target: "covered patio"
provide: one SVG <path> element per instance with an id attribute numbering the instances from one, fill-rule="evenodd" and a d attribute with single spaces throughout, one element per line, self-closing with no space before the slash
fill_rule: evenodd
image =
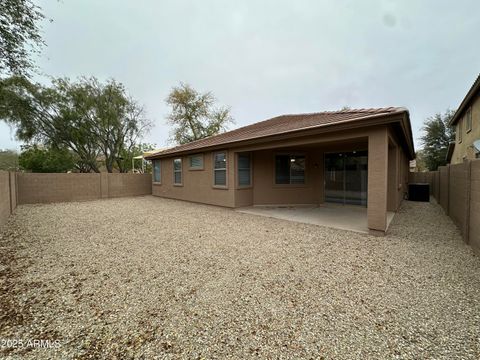
<path id="1" fill-rule="evenodd" d="M 297 222 L 322 226 L 361 233 L 369 233 L 368 224 L 367 208 L 358 206 L 346 206 L 328 203 L 324 203 L 317 206 L 313 205 L 297 206 L 253 206 L 240 208 L 236 209 L 237 212 L 268 217 Z M 387 229 L 393 219 L 395 212 L 387 211 Z"/>
<path id="2" fill-rule="evenodd" d="M 415 156 L 408 112 L 405 108 L 379 108 L 303 114 L 283 115 L 224 133 L 167 150 L 150 157 L 156 166 L 156 179 L 153 183 L 152 195 L 235 208 L 249 208 L 259 211 L 259 206 L 275 207 L 275 213 L 290 218 L 302 217 L 303 221 L 362 231 L 366 229 L 371 233 L 385 234 L 390 218 L 389 214 L 397 210 L 407 191 L 408 173 L 408 160 Z M 310 211 L 299 211 L 300 206 L 310 206 Z M 335 209 L 331 204 L 342 205 Z M 352 205 L 360 208 L 349 210 Z M 284 210 L 292 207 L 298 210 Z"/>
<path id="3" fill-rule="evenodd" d="M 303 138 L 250 146 L 237 152 L 235 158 L 250 156 L 252 167 L 250 186 L 244 187 L 236 185 L 236 207 L 242 212 L 360 232 L 377 234 L 381 235 L 385 233 L 405 194 L 408 175 L 408 164 L 406 151 L 393 128 L 385 125 L 352 130 L 346 130 L 320 136 L 311 135 Z"/>

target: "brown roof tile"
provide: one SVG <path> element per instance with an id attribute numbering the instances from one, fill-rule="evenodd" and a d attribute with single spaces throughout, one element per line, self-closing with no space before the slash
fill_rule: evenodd
<path id="1" fill-rule="evenodd" d="M 357 109 L 303 114 L 283 115 L 259 122 L 217 135 L 202 139 L 178 146 L 151 155 L 147 158 L 154 158 L 158 156 L 170 155 L 176 153 L 194 151 L 209 147 L 220 146 L 242 141 L 254 139 L 280 134 L 315 128 L 347 122 L 364 120 L 370 118 L 402 113 L 408 112 L 405 108 L 397 107 L 389 107 L 385 108 Z"/>

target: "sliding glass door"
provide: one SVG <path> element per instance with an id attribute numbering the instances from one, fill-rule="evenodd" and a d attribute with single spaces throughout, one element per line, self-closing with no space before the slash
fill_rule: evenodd
<path id="1" fill-rule="evenodd" d="M 367 151 L 352 151 L 354 152 L 332 153 L 325 154 L 325 201 L 342 204 L 360 205 L 367 206 L 367 190 L 368 168 L 368 158 Z"/>

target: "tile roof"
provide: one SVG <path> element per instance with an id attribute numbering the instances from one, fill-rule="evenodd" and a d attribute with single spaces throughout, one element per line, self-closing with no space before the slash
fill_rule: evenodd
<path id="1" fill-rule="evenodd" d="M 188 152 L 210 147 L 225 145 L 241 141 L 255 139 L 275 135 L 315 128 L 347 122 L 358 121 L 372 118 L 409 112 L 404 108 L 400 107 L 387 107 L 386 108 L 352 109 L 335 111 L 301 114 L 283 115 L 259 122 L 217 135 L 202 139 L 178 146 L 151 155 L 147 158 L 154 158 L 158 156 L 168 155 L 183 152 Z"/>

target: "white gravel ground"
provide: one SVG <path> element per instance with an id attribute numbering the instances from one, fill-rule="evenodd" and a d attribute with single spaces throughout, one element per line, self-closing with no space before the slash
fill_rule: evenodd
<path id="1" fill-rule="evenodd" d="M 388 237 L 379 237 L 239 213 L 226 209 L 152 197 L 140 197 L 87 202 L 21 206 L 0 237 L 0 358 L 119 358 L 199 359 L 292 358 L 319 359 L 480 359 L 480 260 L 462 241 L 456 228 L 437 205 L 405 202 L 393 222 Z M 52 348 L 34 347 L 33 339 L 51 341 Z"/>

